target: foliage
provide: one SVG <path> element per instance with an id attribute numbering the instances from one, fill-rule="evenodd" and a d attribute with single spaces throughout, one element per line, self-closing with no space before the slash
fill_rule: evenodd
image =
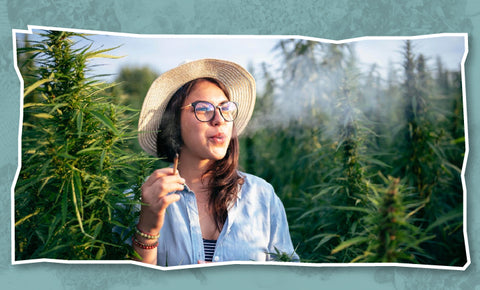
<path id="1" fill-rule="evenodd" d="M 292 237 L 303 262 L 401 262 L 448 265 L 465 265 L 466 259 L 463 226 L 461 172 L 464 148 L 461 91 L 459 73 L 442 70 L 441 60 L 437 60 L 438 76 L 432 76 L 423 55 L 415 56 L 413 44 L 405 41 L 402 77 L 392 67 L 384 83 L 374 66 L 367 73 L 359 71 L 353 44 L 330 45 L 300 40 L 283 40 L 277 47 L 281 76 L 274 81 L 268 67 L 264 66 L 263 81 L 269 87 L 257 98 L 262 104 L 269 99 L 268 110 L 262 105 L 255 109 L 253 120 L 254 129 L 242 139 L 242 150 L 248 154 L 240 162 L 245 168 L 271 182 L 285 205 Z"/>
<path id="2" fill-rule="evenodd" d="M 241 140 L 241 167 L 246 171 L 263 177 L 274 186 L 285 207 L 294 246 L 303 262 L 396 262 L 462 266 L 466 263 L 465 240 L 463 233 L 463 192 L 461 174 L 465 148 L 461 78 L 460 72 L 446 70 L 438 57 L 435 70 L 427 62 L 428 56 L 415 55 L 415 42 L 405 41 L 401 72 L 390 63 L 387 76 L 380 75 L 375 64 L 367 71 L 360 71 L 353 44 L 328 44 L 302 40 L 280 40 L 276 49 L 279 67 L 273 68 L 265 64 L 255 78 L 265 87 L 258 96 L 253 118 Z M 129 195 L 138 195 L 138 188 L 156 162 L 141 154 L 134 137 L 135 122 L 142 99 L 156 74 L 148 68 L 123 68 L 116 79 L 118 86 L 100 83 L 86 76 L 89 71 L 88 59 L 104 55 L 108 50 L 91 51 L 91 47 L 77 47 L 74 40 L 86 35 L 48 31 L 40 39 L 19 50 L 19 62 L 25 83 L 25 109 L 22 142 L 22 167 L 15 192 L 16 260 L 44 257 L 67 259 L 121 259 L 130 253 L 123 241 L 136 217 L 130 212 L 135 204 Z M 292 258 L 277 251 L 270 254 L 286 262 Z"/>
<path id="3" fill-rule="evenodd" d="M 138 111 L 140 111 L 145 96 L 151 84 L 155 79 L 157 75 L 154 71 L 147 67 L 130 67 L 126 66 L 121 68 L 118 74 L 115 78 L 115 83 L 119 84 L 108 90 L 117 97 L 115 100 L 117 104 L 128 107 L 132 110 L 126 112 L 133 120 L 138 119 Z M 143 150 L 139 144 L 137 138 L 127 140 L 126 146 L 135 152 L 143 152 Z M 132 124 L 134 127 L 136 124 Z"/>
<path id="4" fill-rule="evenodd" d="M 76 39 L 86 39 L 87 35 L 58 31 L 46 31 L 17 52 L 21 55 L 28 52 L 30 62 L 34 63 L 29 72 L 37 80 L 24 88 L 24 119 L 22 137 L 22 164 L 15 190 L 15 260 L 39 258 L 78 259 L 121 259 L 128 255 L 129 249 L 120 233 L 130 228 L 135 218 L 130 212 L 135 203 L 130 195 L 135 194 L 142 179 L 139 170 L 131 164 L 148 164 L 148 158 L 125 149 L 122 144 L 134 135 L 131 131 L 132 118 L 126 118 L 127 107 L 115 105 L 105 91 L 110 85 L 100 83 L 92 77 L 86 77 L 89 71 L 88 60 L 95 57 L 106 57 L 109 49 L 93 50 L 91 46 L 78 47 Z"/>
<path id="5" fill-rule="evenodd" d="M 362 231 L 354 237 L 341 243 L 332 250 L 332 255 L 349 247 L 355 246 L 364 249 L 362 253 L 356 256 L 351 262 L 418 262 L 417 258 L 425 253 L 419 245 L 432 237 L 427 235 L 419 228 L 414 226 L 409 220 L 412 219 L 415 213 L 425 205 L 414 201 L 415 199 L 407 200 L 404 195 L 409 192 L 399 186 L 400 180 L 391 178 L 384 183 L 389 183 L 388 188 L 380 188 L 381 191 L 375 192 L 370 197 L 370 201 L 369 206 L 364 208 L 365 213 L 360 220 Z M 365 245 L 365 247 L 359 247 Z"/>
<path id="6" fill-rule="evenodd" d="M 119 84 L 113 88 L 115 95 L 119 96 L 118 98 L 121 104 L 134 109 L 140 110 L 144 99 L 151 84 L 156 78 L 159 75 L 148 67 L 144 66 L 145 67 L 122 67 L 115 78 L 115 82 Z"/>

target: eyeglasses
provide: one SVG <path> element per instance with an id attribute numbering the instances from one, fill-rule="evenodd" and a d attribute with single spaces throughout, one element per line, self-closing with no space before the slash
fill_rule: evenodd
<path id="1" fill-rule="evenodd" d="M 183 109 L 192 106 L 194 109 L 195 116 L 199 122 L 208 122 L 214 119 L 216 112 L 216 108 L 218 108 L 222 117 L 223 117 L 225 121 L 230 122 L 235 120 L 238 114 L 238 106 L 236 102 L 228 101 L 215 106 L 209 102 L 205 101 L 197 101 L 180 108 Z"/>

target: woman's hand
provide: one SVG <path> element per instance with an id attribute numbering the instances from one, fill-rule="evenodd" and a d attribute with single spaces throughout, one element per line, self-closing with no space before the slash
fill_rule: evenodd
<path id="1" fill-rule="evenodd" d="M 176 191 L 180 191 L 184 189 L 185 180 L 178 175 L 178 169 L 174 174 L 172 168 L 162 168 L 154 171 L 142 186 L 142 203 L 138 226 L 139 230 L 152 235 L 158 234 L 163 226 L 165 213 L 167 207 L 174 202 L 178 201 L 181 197 L 177 194 L 167 194 Z"/>

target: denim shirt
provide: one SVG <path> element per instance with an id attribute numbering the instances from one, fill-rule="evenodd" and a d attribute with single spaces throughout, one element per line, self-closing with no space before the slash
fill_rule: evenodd
<path id="1" fill-rule="evenodd" d="M 227 219 L 218 238 L 212 262 L 233 261 L 268 261 L 272 259 L 277 250 L 291 256 L 294 260 L 298 260 L 298 256 L 294 251 L 288 227 L 285 211 L 282 203 L 274 191 L 273 187 L 263 179 L 249 174 L 241 173 L 245 178 L 238 197 L 229 209 Z M 160 233 L 157 264 L 161 266 L 172 266 L 194 264 L 205 260 L 204 249 L 195 194 L 185 186 L 184 190 L 177 193 L 181 196 L 180 200 L 172 204 L 167 208 L 164 223 Z"/>

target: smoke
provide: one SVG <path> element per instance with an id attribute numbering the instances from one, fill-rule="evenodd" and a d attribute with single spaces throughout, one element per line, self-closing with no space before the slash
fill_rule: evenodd
<path id="1" fill-rule="evenodd" d="M 359 117 L 358 112 L 367 109 L 358 107 L 355 102 L 361 75 L 351 62 L 354 57 L 349 48 L 322 44 L 315 53 L 314 57 L 310 55 L 299 55 L 290 60 L 283 60 L 283 65 L 277 68 L 264 66 L 265 71 L 259 83 L 269 84 L 268 77 L 273 79 L 273 89 L 266 89 L 258 94 L 256 111 L 249 125 L 248 133 L 253 133 L 257 130 L 268 128 L 287 128 L 294 123 L 301 126 L 322 128 L 326 133 L 334 135 L 345 120 L 351 120 Z M 328 58 L 333 52 L 338 53 L 343 52 L 344 57 L 335 59 Z M 374 100 L 364 100 L 363 106 L 374 104 Z"/>

